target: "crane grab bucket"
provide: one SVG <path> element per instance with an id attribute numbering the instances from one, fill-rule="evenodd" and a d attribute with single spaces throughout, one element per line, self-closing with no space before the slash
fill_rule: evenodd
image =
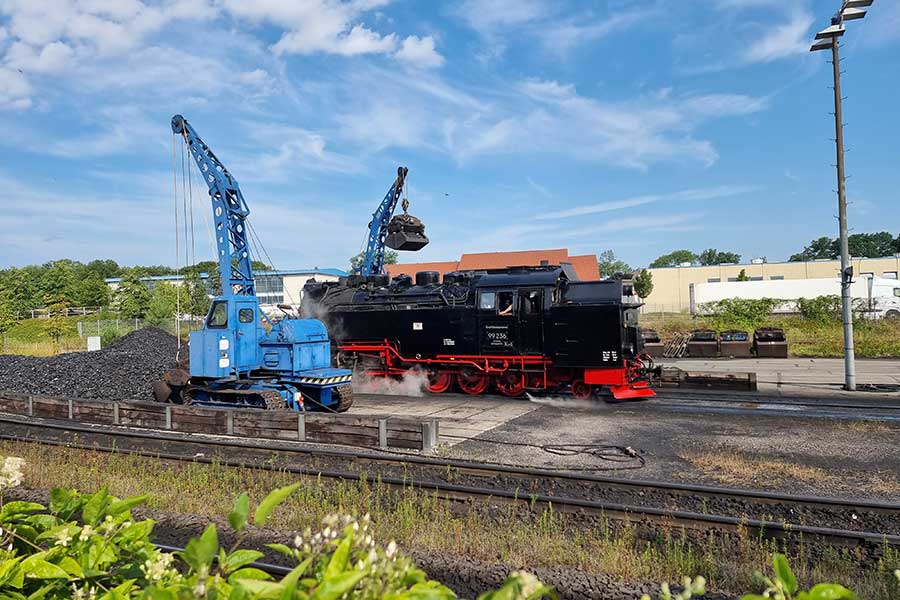
<path id="1" fill-rule="evenodd" d="M 429 241 L 425 234 L 425 226 L 420 219 L 406 213 L 392 217 L 387 229 L 388 233 L 384 242 L 387 247 L 397 250 L 404 251 L 417 251 L 427 245 Z"/>

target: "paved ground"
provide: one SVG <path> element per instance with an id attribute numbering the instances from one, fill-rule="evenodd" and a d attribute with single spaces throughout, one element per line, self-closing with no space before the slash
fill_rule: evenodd
<path id="1" fill-rule="evenodd" d="M 798 394 L 843 394 L 841 387 L 844 381 L 844 359 L 819 359 L 789 358 L 787 359 L 729 359 L 715 360 L 693 359 L 661 359 L 661 364 L 675 366 L 687 371 L 744 372 L 753 372 L 757 374 L 758 389 L 770 393 L 791 395 Z M 856 360 L 857 384 L 900 384 L 900 360 L 891 359 Z"/>
<path id="2" fill-rule="evenodd" d="M 539 405 L 497 396 L 482 396 L 476 397 L 460 394 L 451 394 L 436 396 L 425 395 L 419 396 L 397 395 L 357 394 L 352 411 L 356 414 L 386 414 L 409 417 L 429 417 L 439 419 L 440 441 L 446 448 L 484 433 L 537 409 Z"/>

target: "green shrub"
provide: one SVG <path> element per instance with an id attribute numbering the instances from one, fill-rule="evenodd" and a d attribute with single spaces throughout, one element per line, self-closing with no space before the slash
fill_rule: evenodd
<path id="1" fill-rule="evenodd" d="M 101 346 L 104 348 L 111 344 L 121 337 L 123 337 L 119 330 L 115 327 L 111 327 L 107 326 L 101 332 Z"/>
<path id="2" fill-rule="evenodd" d="M 756 299 L 747 299 L 731 298 L 709 303 L 701 304 L 701 310 L 709 315 L 708 320 L 714 328 L 720 331 L 730 329 L 754 330 L 762 325 L 776 307 L 784 301 L 770 298 Z"/>
<path id="3" fill-rule="evenodd" d="M 290 558 L 297 566 L 279 581 L 253 565 L 264 553 L 241 548 L 248 524 L 264 526 L 275 508 L 301 485 L 294 484 L 273 491 L 251 512 L 249 494 L 243 493 L 237 499 L 227 521 L 238 537 L 230 549 L 220 546 L 216 524 L 209 524 L 200 537 L 189 540 L 184 551 L 173 554 L 161 551 L 151 541 L 154 521 L 135 521 L 130 510 L 146 501 L 146 495 L 120 500 L 103 489 L 89 496 L 73 490 L 53 489 L 48 506 L 25 501 L 0 502 L 0 598 L 23 600 L 50 598 L 109 600 L 141 599 L 176 600 L 193 598 L 240 600 L 267 598 L 291 600 L 453 600 L 457 596 L 448 588 L 430 579 L 391 543 L 381 548 L 369 533 L 368 516 L 358 519 L 336 516 L 328 517 L 321 532 L 307 531 L 293 540 L 293 545 L 271 544 L 269 548 Z M 540 600 L 553 592 L 528 573 L 513 573 L 499 590 L 482 595 L 480 600 Z M 23 459 L 9 457 L 0 471 L 0 490 L 21 484 Z"/>
<path id="4" fill-rule="evenodd" d="M 841 313 L 841 300 L 840 296 L 834 295 L 825 295 L 812 298 L 802 298 L 798 299 L 797 304 L 798 311 L 802 318 L 806 320 L 823 323 L 831 320 L 840 319 Z"/>

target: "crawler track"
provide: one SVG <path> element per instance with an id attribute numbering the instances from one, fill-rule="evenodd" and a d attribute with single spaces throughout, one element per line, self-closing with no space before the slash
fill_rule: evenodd
<path id="1" fill-rule="evenodd" d="M 512 504 L 526 511 L 552 506 L 554 511 L 572 513 L 588 519 L 602 518 L 705 532 L 733 533 L 742 530 L 757 536 L 866 548 L 866 553 L 877 557 L 885 546 L 900 547 L 900 504 L 818 497 L 800 497 L 756 491 L 650 481 L 628 480 L 571 473 L 429 458 L 415 455 L 385 454 L 377 451 L 231 439 L 164 432 L 152 432 L 60 422 L 29 420 L 0 415 L 0 439 L 75 447 L 98 451 L 127 453 L 176 461 L 188 461 L 287 472 L 300 476 L 334 480 L 378 479 L 383 485 L 420 489 L 452 501 Z"/>

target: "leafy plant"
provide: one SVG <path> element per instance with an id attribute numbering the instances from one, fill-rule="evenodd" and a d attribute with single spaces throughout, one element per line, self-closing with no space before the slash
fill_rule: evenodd
<path id="1" fill-rule="evenodd" d="M 834 295 L 824 295 L 813 298 L 801 298 L 797 300 L 797 308 L 802 318 L 811 321 L 821 323 L 840 318 L 841 310 L 841 300 L 840 296 Z"/>
<path id="2" fill-rule="evenodd" d="M 268 547 L 290 558 L 297 565 L 279 581 L 252 563 L 264 557 L 262 552 L 241 548 L 249 524 L 264 526 L 275 509 L 299 488 L 299 483 L 272 490 L 252 511 L 248 493 L 239 494 L 227 519 L 238 538 L 230 548 L 221 547 L 217 526 L 210 523 L 199 537 L 189 540 L 183 552 L 165 553 L 150 542 L 154 521 L 135 521 L 130 510 L 148 500 L 144 495 L 121 500 L 109 494 L 106 488 L 88 496 L 69 489 L 53 489 L 48 506 L 33 502 L 13 501 L 0 505 L 0 598 L 18 600 L 50 598 L 112 600 L 131 598 L 166 600 L 196 598 L 244 600 L 268 598 L 310 600 L 455 600 L 453 591 L 428 577 L 399 552 L 394 541 L 381 548 L 369 533 L 369 517 L 328 516 L 323 531 L 295 536 L 293 545 L 273 544 Z M 552 595 L 552 590 L 527 573 L 514 573 L 499 590 L 482 595 L 480 600 L 535 600 Z M 20 484 L 24 460 L 10 457 L 0 469 L 0 490 Z"/>
<path id="3" fill-rule="evenodd" d="M 654 286 L 652 279 L 652 273 L 646 269 L 642 269 L 634 276 L 633 285 L 634 290 L 640 298 L 647 298 L 652 293 Z"/>
<path id="4" fill-rule="evenodd" d="M 721 330 L 736 328 L 752 330 L 760 327 L 773 311 L 783 301 L 776 299 L 767 298 L 759 299 L 746 299 L 732 298 L 709 303 L 701 304 L 701 310 L 710 315 L 710 321 L 715 328 Z"/>
<path id="5" fill-rule="evenodd" d="M 798 583 L 791 569 L 785 556 L 781 554 L 774 554 L 773 561 L 774 580 L 758 572 L 757 576 L 765 587 L 763 594 L 749 594 L 742 596 L 742 600 L 853 600 L 858 597 L 850 590 L 838 584 L 826 583 L 821 583 L 814 586 L 808 591 L 800 591 Z"/>

